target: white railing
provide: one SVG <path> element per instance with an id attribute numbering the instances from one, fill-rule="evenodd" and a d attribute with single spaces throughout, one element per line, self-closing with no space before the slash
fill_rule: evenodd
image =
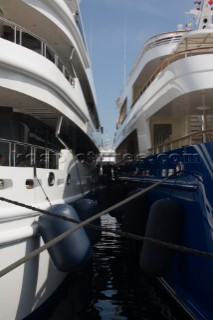
<path id="1" fill-rule="evenodd" d="M 131 106 L 131 108 L 134 107 L 135 104 L 140 98 L 145 91 L 152 83 L 157 77 L 159 74 L 161 72 L 169 65 L 174 62 L 178 60 L 183 59 L 187 57 L 199 54 L 208 54 L 213 52 L 213 45 L 208 47 L 202 48 L 198 48 L 186 50 L 176 53 L 175 53 L 164 60 L 150 77 L 147 81 L 140 89 L 135 97 Z"/>
<path id="2" fill-rule="evenodd" d="M 40 146 L 6 139 L 0 139 L 0 166 L 23 167 L 34 167 L 50 169 L 58 169 L 59 165 L 59 160 L 60 154 L 58 151 Z"/>
<path id="3" fill-rule="evenodd" d="M 9 41 L 13 41 L 15 43 L 28 48 L 40 54 L 55 64 L 73 87 L 74 85 L 74 77 L 67 69 L 63 64 L 59 58 L 55 50 L 41 38 L 36 35 L 30 31 L 17 24 L 6 19 L 2 17 L 0 17 L 0 25 L 4 27 L 6 26 L 11 28 L 13 36 L 13 38 L 11 39 L 7 38 L 2 31 L 0 37 L 4 39 Z M 23 33 L 24 33 L 30 36 L 36 40 L 40 43 L 40 47 L 39 51 L 34 49 L 30 47 L 30 43 L 29 45 L 23 43 Z M 75 72 L 74 69 L 73 72 Z"/>
<path id="4" fill-rule="evenodd" d="M 210 130 L 205 130 L 197 131 L 181 137 L 179 138 L 164 142 L 164 143 L 156 145 L 149 149 L 148 150 L 149 154 L 152 155 L 162 152 L 163 152 L 176 149 L 184 146 L 189 145 L 195 144 L 196 143 L 192 141 L 198 139 L 199 137 L 200 143 L 205 142 L 212 142 L 213 140 L 213 129 L 208 129 Z"/>

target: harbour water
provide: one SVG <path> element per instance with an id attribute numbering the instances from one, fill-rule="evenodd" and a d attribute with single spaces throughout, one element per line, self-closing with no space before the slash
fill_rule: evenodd
<path id="1" fill-rule="evenodd" d="M 127 240 L 113 234 L 103 232 L 101 241 L 95 245 L 92 259 L 90 263 L 81 270 L 73 273 L 69 276 L 48 304 L 44 307 L 39 315 L 39 320 L 142 320 L 162 320 L 166 319 L 173 320 L 183 320 L 187 319 L 180 309 L 172 302 L 161 288 L 155 283 L 145 277 L 140 270 L 134 254 L 134 246 L 129 250 L 125 249 L 129 248 Z M 102 220 L 102 225 L 106 227 L 115 228 L 119 227 L 118 223 L 113 217 L 106 215 Z"/>

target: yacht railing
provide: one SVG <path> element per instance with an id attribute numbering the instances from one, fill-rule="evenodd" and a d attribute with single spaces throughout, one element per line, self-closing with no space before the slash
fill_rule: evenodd
<path id="1" fill-rule="evenodd" d="M 213 141 L 213 129 L 208 129 L 210 130 L 203 130 L 194 132 L 179 138 L 170 140 L 152 147 L 153 148 L 148 149 L 149 154 L 152 155 L 183 147 L 184 146 L 190 145 L 198 143 L 211 142 Z"/>
<path id="2" fill-rule="evenodd" d="M 0 139 L 0 166 L 21 167 L 33 167 L 51 169 L 58 169 L 59 165 L 59 160 L 60 154 L 58 151 L 48 148 L 40 146 L 7 139 Z"/>
<path id="3" fill-rule="evenodd" d="M 175 44 L 180 41 L 180 39 L 185 32 L 189 32 L 182 30 L 184 31 L 179 31 L 166 33 L 160 34 L 151 38 L 147 41 L 144 44 L 143 48 L 140 53 L 134 64 L 134 65 L 130 73 L 128 78 L 127 83 L 130 81 L 131 77 L 134 73 L 138 66 L 141 60 L 143 55 L 149 50 L 156 47 L 164 45 L 168 45 Z"/>
<path id="4" fill-rule="evenodd" d="M 75 84 L 74 80 L 74 76 L 70 73 L 59 58 L 55 50 L 41 38 L 36 35 L 30 31 L 17 24 L 6 19 L 2 17 L 0 17 L 0 25 L 9 27 L 12 29 L 13 33 L 13 37 L 10 39 L 3 35 L 1 31 L 0 36 L 0 37 L 6 40 L 11 41 L 24 47 L 26 47 L 31 50 L 40 54 L 55 64 L 73 87 Z M 27 34 L 40 43 L 40 47 L 39 49 L 35 49 L 31 48 L 29 44 L 27 46 L 27 43 L 24 44 L 23 37 L 23 33 Z M 75 74 L 74 68 L 73 70 L 73 74 Z"/>
<path id="5" fill-rule="evenodd" d="M 151 76 L 145 84 L 140 90 L 136 96 L 131 106 L 131 109 L 140 98 L 145 91 L 157 77 L 159 74 L 161 72 L 169 65 L 174 62 L 178 60 L 182 59 L 186 57 L 195 55 L 196 54 L 208 54 L 213 52 L 213 46 L 209 46 L 211 47 L 199 48 L 191 49 L 182 51 L 178 53 L 175 53 L 164 60 L 156 70 Z"/>
<path id="6" fill-rule="evenodd" d="M 171 44 L 179 42 L 181 37 L 182 37 L 184 32 L 188 32 L 186 31 L 178 31 L 176 32 L 164 33 L 154 37 L 148 40 L 144 45 L 144 52 L 145 52 L 150 49 L 156 47 L 163 45 Z"/>

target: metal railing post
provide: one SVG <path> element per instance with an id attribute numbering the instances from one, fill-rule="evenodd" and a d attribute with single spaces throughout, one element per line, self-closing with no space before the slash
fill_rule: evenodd
<path id="1" fill-rule="evenodd" d="M 12 150 L 12 144 L 10 141 L 9 146 L 9 160 L 8 158 L 9 162 L 9 166 L 11 166 L 11 162 Z"/>
<path id="2" fill-rule="evenodd" d="M 43 57 L 44 48 L 44 44 L 45 43 L 41 42 L 41 54 Z"/>
<path id="3" fill-rule="evenodd" d="M 15 166 L 16 162 L 16 145 L 14 142 L 13 145 L 12 152 L 13 154 L 11 158 L 12 158 L 11 161 L 13 158 L 13 166 Z"/>
<path id="4" fill-rule="evenodd" d="M 20 29 L 19 34 L 19 44 L 22 45 L 22 29 Z"/>
<path id="5" fill-rule="evenodd" d="M 17 43 L 17 28 L 18 27 L 14 26 L 14 43 Z"/>
<path id="6" fill-rule="evenodd" d="M 28 160 L 28 167 L 31 166 L 37 165 L 36 160 L 38 152 L 39 151 L 43 151 L 43 155 L 39 152 L 40 156 L 44 156 L 45 166 L 46 170 L 50 168 L 50 160 L 56 157 L 56 160 L 52 162 L 54 169 L 58 169 L 59 167 L 59 159 L 60 155 L 59 151 L 58 151 L 40 146 L 17 141 L 0 138 L 0 143 L 6 144 L 8 147 L 8 151 L 4 152 L 5 153 L 1 155 L 3 156 L 7 156 L 8 164 L 7 162 L 6 166 L 17 166 L 17 162 L 16 155 L 17 157 L 17 152 L 20 152 L 20 146 L 23 148 L 24 151 L 29 153 L 27 155 L 25 154 L 25 161 Z M 19 156 L 23 156 L 24 154 L 20 153 Z"/>

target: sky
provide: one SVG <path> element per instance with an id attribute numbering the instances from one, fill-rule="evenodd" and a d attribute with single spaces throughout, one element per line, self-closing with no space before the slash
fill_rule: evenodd
<path id="1" fill-rule="evenodd" d="M 82 0 L 80 3 L 80 8 L 85 35 L 90 58 L 96 93 L 98 110 L 101 124 L 104 128 L 104 139 L 112 143 L 113 140 L 118 112 L 115 101 L 121 93 L 125 82 L 137 57 L 143 46 L 144 42 L 157 34 L 172 31 L 176 31 L 179 24 L 185 25 L 190 22 L 190 16 L 185 13 L 190 11 L 195 6 L 193 0 Z"/>

